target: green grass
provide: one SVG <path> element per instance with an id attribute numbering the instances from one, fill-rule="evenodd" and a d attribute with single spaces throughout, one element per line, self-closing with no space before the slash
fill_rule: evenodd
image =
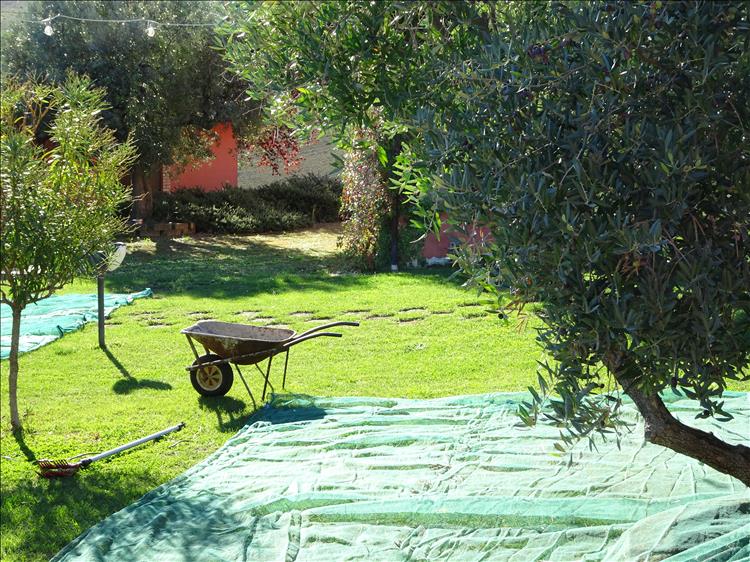
<path id="1" fill-rule="evenodd" d="M 239 380 L 225 398 L 201 399 L 190 384 L 184 366 L 192 362 L 192 353 L 179 330 L 202 318 L 254 324 L 282 324 L 301 331 L 330 319 L 359 320 L 360 328 L 341 328 L 344 338 L 319 338 L 296 346 L 291 352 L 286 391 L 315 395 L 361 395 L 423 398 L 449 395 L 525 389 L 534 380 L 535 363 L 542 355 L 534 344 L 533 325 L 519 330 L 515 322 L 503 324 L 446 270 L 418 270 L 392 274 L 367 275 L 339 273 L 335 228 L 327 227 L 287 235 L 143 241 L 132 246 L 124 265 L 107 278 L 107 291 L 129 292 L 151 287 L 156 295 L 117 310 L 107 324 L 108 353 L 97 348 L 96 326 L 90 325 L 20 359 L 19 396 L 26 431 L 18 438 L 8 431 L 7 407 L 3 407 L 0 423 L 2 518 L 0 557 L 4 560 L 45 560 L 90 526 L 206 457 L 241 427 L 255 406 Z M 180 422 L 188 423 L 184 431 L 97 464 L 68 480 L 50 481 L 39 478 L 28 461 L 37 458 L 61 458 L 89 451 L 99 452 Z M 258 401 L 263 380 L 251 366 L 242 369 Z M 95 292 L 95 283 L 77 281 L 63 292 Z M 272 379 L 279 389 L 283 363 L 277 362 Z M 4 379 L 0 390 L 6 406 Z"/>
<path id="2" fill-rule="evenodd" d="M 205 458 L 242 427 L 255 405 L 238 379 L 226 398 L 202 399 L 193 389 L 183 367 L 194 360 L 180 329 L 204 317 L 251 324 L 282 324 L 301 331 L 333 318 L 361 321 L 359 328 L 341 328 L 344 338 L 317 338 L 292 349 L 286 391 L 314 395 L 362 395 L 422 398 L 475 393 L 522 390 L 535 382 L 535 363 L 543 356 L 534 343 L 534 324 L 502 323 L 472 293 L 462 288 L 449 270 L 417 270 L 393 274 L 361 275 L 341 273 L 336 251 L 336 229 L 330 226 L 286 235 L 209 237 L 134 243 L 122 268 L 107 278 L 109 292 L 134 292 L 150 286 L 156 295 L 117 310 L 107 324 L 108 352 L 98 349 L 95 324 L 20 358 L 19 402 L 26 430 L 21 437 L 10 433 L 4 377 L 0 377 L 3 410 L 0 417 L 1 481 L 0 559 L 4 560 L 45 560 L 90 526 Z M 105 450 L 180 422 L 188 423 L 184 431 L 101 462 L 67 480 L 49 481 L 39 478 L 28 461 L 37 458 L 62 458 L 81 453 Z M 251 366 L 243 369 L 258 400 L 263 379 Z M 95 283 L 78 281 L 62 292 L 95 292 Z M 271 380 L 279 387 L 283 363 L 278 361 Z M 733 384 L 733 390 L 750 390 L 750 383 Z"/>

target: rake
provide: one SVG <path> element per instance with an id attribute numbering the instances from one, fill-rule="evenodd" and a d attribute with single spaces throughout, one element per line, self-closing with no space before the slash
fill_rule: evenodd
<path id="1" fill-rule="evenodd" d="M 182 422 L 174 426 L 142 438 L 133 441 L 115 448 L 85 459 L 75 462 L 70 462 L 82 455 L 62 460 L 41 459 L 36 461 L 41 476 L 46 478 L 65 477 L 70 477 L 80 470 L 88 467 L 94 462 L 114 455 L 152 440 L 158 439 L 170 433 L 181 430 L 186 424 Z"/>

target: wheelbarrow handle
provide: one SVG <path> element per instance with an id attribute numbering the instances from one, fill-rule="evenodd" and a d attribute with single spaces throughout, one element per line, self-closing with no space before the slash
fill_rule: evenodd
<path id="1" fill-rule="evenodd" d="M 281 350 L 288 350 L 292 346 L 298 343 L 311 339 L 318 337 L 324 336 L 333 337 L 342 337 L 342 334 L 338 333 L 328 332 L 318 332 L 316 333 L 310 333 L 312 334 L 305 333 L 308 335 L 302 334 L 302 335 L 287 342 L 280 347 Z"/>
<path id="2" fill-rule="evenodd" d="M 348 326 L 359 326 L 359 322 L 347 321 L 337 321 L 335 322 L 329 323 L 315 327 L 304 332 L 295 338 L 296 339 L 301 338 L 318 331 L 332 327 L 337 326 L 343 325 Z"/>

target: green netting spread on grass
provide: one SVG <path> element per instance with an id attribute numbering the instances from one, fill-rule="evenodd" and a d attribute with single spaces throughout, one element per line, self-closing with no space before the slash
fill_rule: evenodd
<path id="1" fill-rule="evenodd" d="M 618 447 L 614 441 L 599 445 L 598 451 L 579 444 L 572 461 L 551 455 L 558 431 L 548 426 L 522 427 L 514 413 L 522 394 L 494 394 L 429 400 L 279 396 L 211 457 L 82 534 L 53 560 L 265 561 L 416 560 L 491 560 L 720 561 L 748 560 L 750 556 L 750 492 L 738 481 L 664 448 L 644 443 L 642 424 L 629 405 L 626 416 L 637 426 Z M 729 424 L 696 420 L 694 403 L 668 396 L 670 410 L 680 417 L 737 443 L 750 441 L 750 405 L 747 393 L 728 393 L 725 407 L 737 418 Z"/>
<path id="2" fill-rule="evenodd" d="M 66 333 L 80 329 L 85 323 L 97 320 L 98 307 L 96 294 L 69 294 L 60 296 L 54 295 L 28 306 L 23 310 L 21 320 L 20 353 L 28 352 L 54 341 Z M 11 307 L 3 303 L 0 307 L 0 359 L 9 357 L 12 323 Z M 152 295 L 151 288 L 140 292 L 131 294 L 105 294 L 105 315 L 109 316 L 112 311 L 123 305 L 131 303 L 135 299 Z"/>

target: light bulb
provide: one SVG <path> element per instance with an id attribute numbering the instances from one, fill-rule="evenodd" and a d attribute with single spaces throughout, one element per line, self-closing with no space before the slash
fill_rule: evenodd
<path id="1" fill-rule="evenodd" d="M 149 23 L 148 27 L 146 29 L 146 33 L 148 37 L 154 37 L 156 32 L 155 28 L 152 23 Z"/>
<path id="2" fill-rule="evenodd" d="M 50 36 L 54 35 L 54 31 L 50 23 L 47 23 L 45 26 L 43 31 L 45 35 Z"/>

